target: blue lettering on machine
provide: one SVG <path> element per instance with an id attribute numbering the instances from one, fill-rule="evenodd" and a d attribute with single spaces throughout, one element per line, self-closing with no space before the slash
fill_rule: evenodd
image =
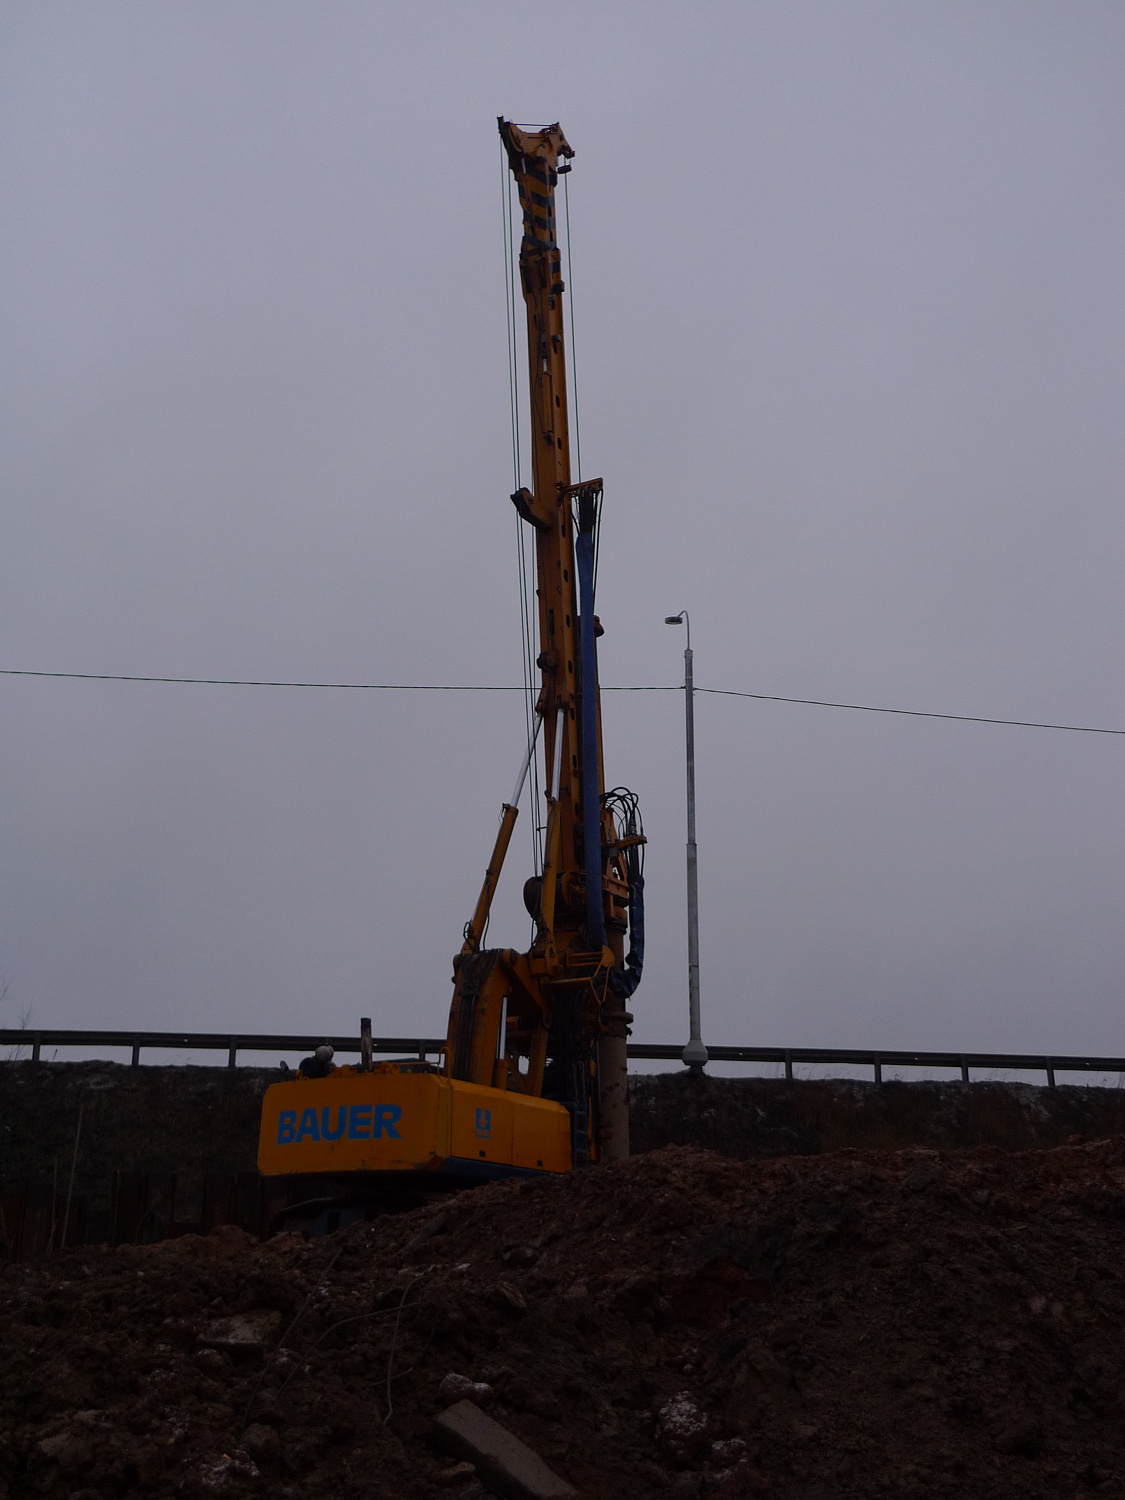
<path id="1" fill-rule="evenodd" d="M 305 1140 L 334 1142 L 346 1136 L 347 1140 L 388 1138 L 397 1140 L 402 1138 L 396 1126 L 402 1115 L 401 1107 L 394 1105 L 366 1105 L 336 1106 L 334 1120 L 332 1107 L 324 1106 L 319 1112 L 310 1106 L 298 1114 L 297 1110 L 282 1110 L 278 1115 L 277 1145 L 298 1144 Z"/>

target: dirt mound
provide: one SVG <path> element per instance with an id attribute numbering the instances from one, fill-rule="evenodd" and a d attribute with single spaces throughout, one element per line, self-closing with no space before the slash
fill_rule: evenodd
<path id="1" fill-rule="evenodd" d="M 166 1496 L 397 1497 L 484 1492 L 428 1442 L 431 1418 L 453 1399 L 478 1400 L 590 1500 L 644 1496 L 1069 1495 L 1119 1489 L 1123 1440 L 1125 1140 L 1028 1153 L 905 1151 L 742 1162 L 690 1148 L 670 1148 L 564 1179 L 500 1184 L 309 1243 L 289 1235 L 261 1245 L 236 1229 L 118 1250 L 77 1249 L 40 1266 L 6 1266 L 0 1276 L 0 1471 L 9 1496 Z"/>

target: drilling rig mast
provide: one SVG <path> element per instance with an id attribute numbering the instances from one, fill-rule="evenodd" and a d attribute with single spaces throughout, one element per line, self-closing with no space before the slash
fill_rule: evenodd
<path id="1" fill-rule="evenodd" d="M 556 228 L 555 188 L 574 155 L 558 125 L 530 129 L 499 119 L 500 134 L 518 189 L 523 225 L 518 268 L 527 317 L 532 485 L 510 496 L 521 519 L 534 533 L 540 681 L 532 733 L 512 799 L 504 804 L 494 849 L 454 967 L 454 990 L 441 1068 L 424 1063 L 361 1064 L 271 1087 L 264 1104 L 259 1158 L 262 1174 L 320 1174 L 335 1181 L 408 1173 L 461 1178 L 562 1170 L 629 1154 L 626 1059 L 627 1001 L 639 982 L 643 960 L 643 837 L 634 795 L 621 787 L 605 792 L 596 641 L 603 631 L 594 609 L 597 545 L 603 488 L 601 479 L 571 481 L 561 255 Z M 542 874 L 526 881 L 523 897 L 536 926 L 529 950 L 482 947 L 493 898 L 518 814 L 518 804 L 541 727 L 547 802 Z"/>

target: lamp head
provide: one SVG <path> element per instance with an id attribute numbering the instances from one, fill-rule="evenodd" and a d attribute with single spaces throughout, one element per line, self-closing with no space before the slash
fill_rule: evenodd
<path id="1" fill-rule="evenodd" d="M 682 614 L 665 617 L 664 623 L 668 625 L 678 625 L 683 623 L 684 616 Z"/>

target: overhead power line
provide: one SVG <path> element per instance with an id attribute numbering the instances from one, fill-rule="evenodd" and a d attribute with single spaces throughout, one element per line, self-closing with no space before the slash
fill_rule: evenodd
<path id="1" fill-rule="evenodd" d="M 98 673 L 54 672 L 23 669 L 0 669 L 0 676 L 89 681 L 125 682 L 182 685 L 401 692 L 525 692 L 523 685 L 440 684 L 341 682 L 251 679 L 221 679 Z M 861 712 L 969 723 L 1115 736 L 1125 736 L 1125 729 L 968 715 L 758 693 L 731 689 L 696 687 L 694 692 L 764 702 L 821 707 Z M 654 685 L 601 685 L 601 692 L 680 692 L 683 685 L 658 684 Z"/>
<path id="2" fill-rule="evenodd" d="M 1027 721 L 890 707 L 752 693 L 736 690 L 696 687 L 695 692 L 773 702 L 842 709 L 854 711 L 973 723 L 1063 731 L 1088 734 L 1125 736 L 1125 729 L 1031 721 Z"/>
<path id="3" fill-rule="evenodd" d="M 0 675 L 55 679 L 148 683 L 182 685 L 213 685 L 217 686 L 374 691 L 435 692 L 524 692 L 524 686 L 510 685 L 377 683 L 369 682 L 322 682 L 287 680 L 243 679 L 221 679 L 123 674 L 36 671 L 24 669 L 0 669 Z M 671 684 L 642 688 L 602 688 L 602 691 L 680 691 Z"/>

